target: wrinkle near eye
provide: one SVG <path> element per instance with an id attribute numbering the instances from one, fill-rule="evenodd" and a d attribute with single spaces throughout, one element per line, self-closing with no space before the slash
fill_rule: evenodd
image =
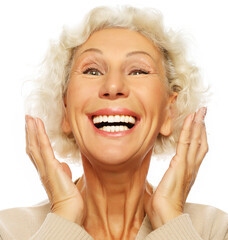
<path id="1" fill-rule="evenodd" d="M 126 75 L 131 75 L 129 74 L 135 71 L 141 71 L 141 74 L 146 73 L 151 74 L 153 74 L 158 73 L 157 68 L 153 62 L 148 58 L 148 59 L 144 57 L 138 56 L 134 56 L 133 54 L 133 56 L 126 60 L 123 65 L 123 69 Z M 136 75 L 135 74 L 131 74 L 134 75 Z M 140 74 L 136 74 L 138 75 L 140 75 Z"/>
<path id="2" fill-rule="evenodd" d="M 86 54 L 85 54 L 77 59 L 76 60 L 74 65 L 77 70 L 78 71 L 82 73 L 88 69 L 93 69 L 97 70 L 102 73 L 103 71 L 104 73 L 107 67 L 104 61 L 101 57 L 92 55 L 90 52 L 89 56 L 87 52 Z M 88 56 L 83 56 L 86 55 Z"/>

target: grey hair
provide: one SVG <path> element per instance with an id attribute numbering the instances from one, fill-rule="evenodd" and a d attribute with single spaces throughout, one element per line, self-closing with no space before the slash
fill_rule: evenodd
<path id="1" fill-rule="evenodd" d="M 63 102 L 63 97 L 66 92 L 74 53 L 78 47 L 84 43 L 93 32 L 103 29 L 110 28 L 124 28 L 139 32 L 152 41 L 163 54 L 164 66 L 166 73 L 166 83 L 170 94 L 177 91 L 178 95 L 176 102 L 175 124 L 171 136 L 166 136 L 158 135 L 153 150 L 155 154 L 168 153 L 166 152 L 174 149 L 177 143 L 183 121 L 188 114 L 196 111 L 199 107 L 203 105 L 206 98 L 206 91 L 199 73 L 199 69 L 187 59 L 183 35 L 179 33 L 171 30 L 166 30 L 163 24 L 163 18 L 160 12 L 154 9 L 139 9 L 127 6 L 113 8 L 105 7 L 99 7 L 91 10 L 85 18 L 83 22 L 76 26 L 70 28 L 64 27 L 59 39 L 51 42 L 45 58 L 40 67 L 38 76 L 31 81 L 34 83 L 34 88 L 27 97 L 25 103 L 26 113 L 40 118 L 44 121 L 48 135 L 51 141 L 55 153 L 60 157 L 66 160 L 80 161 L 79 149 L 73 136 L 68 136 L 62 132 L 61 125 L 65 110 Z"/>

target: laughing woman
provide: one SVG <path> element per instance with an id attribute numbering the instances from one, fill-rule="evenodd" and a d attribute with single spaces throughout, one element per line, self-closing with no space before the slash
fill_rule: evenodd
<path id="1" fill-rule="evenodd" d="M 65 29 L 58 42 L 52 43 L 42 67 L 40 76 L 34 81 L 36 87 L 27 100 L 26 132 L 27 152 L 38 172 L 49 199 L 47 202 L 34 207 L 5 210 L 0 213 L 0 235 L 2 240 L 15 239 L 33 239 L 78 240 L 82 239 L 109 240 L 147 239 L 154 240 L 221 240 L 228 239 L 228 215 L 212 207 L 186 203 L 187 198 L 208 148 L 204 119 L 206 114 L 206 108 L 201 104 L 204 94 L 197 68 L 186 60 L 184 49 L 180 36 L 172 31 L 165 31 L 161 19 L 161 15 L 153 10 L 142 10 L 129 7 L 124 7 L 119 9 L 97 8 L 90 12 L 81 26 L 73 29 Z M 152 154 L 168 153 L 172 148 L 176 148 L 176 153 L 160 183 L 155 190 L 146 179 Z M 60 163 L 55 156 L 67 159 L 81 159 L 85 173 L 73 183 L 70 169 L 66 163 Z"/>

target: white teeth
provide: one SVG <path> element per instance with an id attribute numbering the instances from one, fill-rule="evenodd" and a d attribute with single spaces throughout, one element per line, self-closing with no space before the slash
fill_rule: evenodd
<path id="1" fill-rule="evenodd" d="M 130 129 L 128 126 L 126 126 L 118 124 L 118 126 L 115 126 L 115 123 L 122 123 L 120 122 L 126 123 L 130 123 L 134 125 L 136 122 L 136 121 L 135 117 L 131 116 L 119 115 L 108 115 L 110 116 L 104 115 L 98 115 L 100 116 L 96 116 L 92 119 L 94 124 L 96 124 L 104 122 L 109 123 L 113 123 L 113 125 L 111 126 L 104 126 L 100 128 L 99 129 L 103 131 L 110 132 L 117 132 L 126 131 Z"/>
<path id="2" fill-rule="evenodd" d="M 120 118 L 120 122 L 124 122 L 125 120 L 125 116 L 122 115 Z"/>
<path id="3" fill-rule="evenodd" d="M 108 121 L 108 117 L 105 115 L 104 115 L 102 120 L 103 122 L 107 122 Z"/>
<path id="4" fill-rule="evenodd" d="M 129 116 L 129 122 L 133 124 L 135 124 L 135 119 L 131 116 Z"/>
<path id="5" fill-rule="evenodd" d="M 110 132 L 110 126 L 105 126 L 100 129 L 101 130 L 105 131 Z"/>
<path id="6" fill-rule="evenodd" d="M 115 126 L 115 131 L 118 132 L 120 131 L 120 126 Z"/>
<path id="7" fill-rule="evenodd" d="M 98 117 L 94 117 L 96 118 L 93 118 L 93 123 L 95 124 L 99 122 L 99 121 Z"/>
<path id="8" fill-rule="evenodd" d="M 108 116 L 108 122 L 110 123 L 114 122 L 114 116 Z M 100 117 L 102 119 L 103 119 L 101 115 Z"/>
<path id="9" fill-rule="evenodd" d="M 135 124 L 136 121 L 134 117 L 130 116 L 120 115 L 114 115 L 116 116 L 111 115 L 107 116 L 105 115 L 101 116 L 102 115 L 98 116 L 97 116 L 93 118 L 93 122 L 94 124 L 104 122 L 110 122 L 108 123 L 117 122 L 124 122 L 128 123 L 129 122 L 133 124 Z"/>
<path id="10" fill-rule="evenodd" d="M 130 129 L 126 126 L 121 126 L 123 125 L 119 126 L 105 126 L 101 128 L 100 129 L 100 130 L 108 132 L 117 132 L 129 130 Z"/>
<path id="11" fill-rule="evenodd" d="M 111 126 L 111 132 L 114 132 L 115 128 L 114 126 Z"/>
<path id="12" fill-rule="evenodd" d="M 118 115 L 114 116 L 114 122 L 120 122 L 120 117 L 121 116 Z"/>
<path id="13" fill-rule="evenodd" d="M 129 121 L 130 116 L 129 118 L 129 116 L 125 116 L 124 121 L 124 122 L 128 123 Z"/>
<path id="14" fill-rule="evenodd" d="M 98 120 L 100 121 L 98 122 L 101 122 L 103 118 L 101 117 L 103 116 L 99 116 Z"/>
<path id="15" fill-rule="evenodd" d="M 119 126 L 119 131 L 124 131 L 124 126 L 120 125 L 122 126 Z"/>

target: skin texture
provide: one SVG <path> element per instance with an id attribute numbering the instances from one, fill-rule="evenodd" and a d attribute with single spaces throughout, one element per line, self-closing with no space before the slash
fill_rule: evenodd
<path id="1" fill-rule="evenodd" d="M 52 212 L 83 226 L 96 239 L 134 239 L 146 213 L 149 217 L 154 230 L 168 221 L 182 214 L 184 204 L 196 176 L 201 163 L 208 149 L 205 126 L 203 120 L 206 114 L 206 108 L 202 108 L 195 114 L 190 114 L 185 120 L 178 144 L 176 154 L 171 161 L 170 165 L 161 182 L 154 193 L 146 178 L 154 142 L 159 133 L 167 136 L 171 134 L 175 109 L 174 105 L 177 94 L 169 95 L 164 83 L 165 73 L 162 62 L 162 55 L 149 39 L 136 32 L 125 29 L 112 29 L 101 30 L 93 33 L 87 41 L 76 50 L 67 92 L 64 99 L 66 110 L 62 125 L 62 129 L 66 134 L 73 133 L 81 153 L 84 173 L 77 185 L 72 184 L 70 168 L 65 164 L 61 163 L 55 158 L 42 121 L 28 116 L 26 120 L 27 152 L 38 171 L 52 205 Z M 88 115 L 102 108 L 116 109 L 126 108 L 134 112 L 139 116 L 137 125 L 129 134 L 118 136 L 105 136 L 95 131 Z"/>

